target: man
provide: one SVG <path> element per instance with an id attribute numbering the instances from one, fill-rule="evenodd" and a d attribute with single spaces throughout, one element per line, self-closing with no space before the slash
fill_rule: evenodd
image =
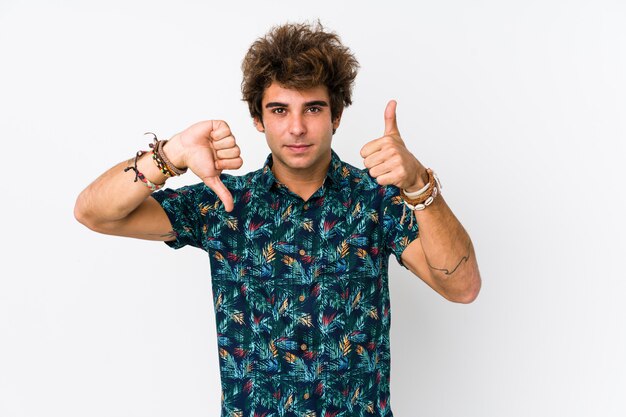
<path id="1" fill-rule="evenodd" d="M 389 101 L 384 113 L 384 136 L 365 144 L 361 150 L 366 170 L 357 169 L 341 161 L 331 148 L 332 136 L 339 127 L 344 107 L 351 104 L 351 92 L 359 63 L 334 33 L 325 32 L 321 25 L 288 24 L 276 28 L 252 45 L 244 59 L 242 91 L 258 131 L 264 133 L 271 152 L 263 168 L 239 177 L 223 174 L 222 170 L 239 168 L 243 163 L 235 139 L 226 122 L 217 120 L 198 122 L 166 141 L 155 141 L 152 158 L 139 152 L 136 157 L 107 171 L 81 193 L 74 208 L 77 220 L 100 233 L 164 241 L 175 249 L 189 244 L 206 250 L 210 257 L 222 390 L 222 416 L 392 416 L 389 398 L 390 357 L 389 352 L 390 309 L 387 277 L 389 255 L 393 253 L 398 261 L 448 300 L 465 303 L 473 301 L 480 288 L 480 277 L 471 240 L 442 198 L 438 181 L 407 149 L 396 124 L 396 101 Z M 189 169 L 204 181 L 200 184 L 151 193 L 170 177 Z"/>

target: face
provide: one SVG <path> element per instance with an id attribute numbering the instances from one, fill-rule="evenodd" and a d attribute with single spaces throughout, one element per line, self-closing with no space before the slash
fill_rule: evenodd
<path id="1" fill-rule="evenodd" d="M 331 119 L 330 99 L 326 85 L 303 90 L 297 90 L 285 88 L 276 83 L 272 83 L 264 92 L 262 103 L 263 122 L 255 118 L 255 124 L 258 131 L 264 132 L 273 156 L 273 170 L 275 174 L 284 173 L 305 177 L 317 171 L 323 170 L 324 176 L 331 158 L 331 145 L 333 130 L 339 126 L 340 118 Z"/>

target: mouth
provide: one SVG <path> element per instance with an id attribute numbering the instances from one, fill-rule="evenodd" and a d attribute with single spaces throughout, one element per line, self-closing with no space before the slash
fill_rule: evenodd
<path id="1" fill-rule="evenodd" d="M 286 148 L 295 153 L 299 153 L 307 151 L 312 145 L 300 144 L 295 144 L 291 145 L 285 145 Z"/>

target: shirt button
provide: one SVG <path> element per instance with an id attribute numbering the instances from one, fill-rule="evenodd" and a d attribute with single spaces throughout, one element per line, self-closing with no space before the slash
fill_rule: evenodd
<path id="1" fill-rule="evenodd" d="M 309 204 L 307 202 L 305 205 L 304 203 L 303 209 L 306 210 L 309 208 Z"/>
<path id="2" fill-rule="evenodd" d="M 301 349 L 301 350 L 305 351 L 307 349 L 307 345 L 303 343 L 303 345 L 302 343 L 300 347 Z"/>
<path id="3" fill-rule="evenodd" d="M 305 300 L 305 296 L 304 295 L 300 295 L 299 297 L 299 301 L 303 301 Z"/>
<path id="4" fill-rule="evenodd" d="M 300 249 L 302 250 L 299 250 L 299 254 L 302 256 L 306 254 L 304 253 L 306 253 L 304 249 Z"/>
<path id="5" fill-rule="evenodd" d="M 309 393 L 305 393 L 303 396 L 303 397 L 305 400 L 309 398 Z"/>

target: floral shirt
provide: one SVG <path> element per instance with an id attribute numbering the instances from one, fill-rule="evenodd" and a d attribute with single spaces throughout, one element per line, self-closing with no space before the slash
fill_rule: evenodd
<path id="1" fill-rule="evenodd" d="M 240 176 L 222 174 L 221 179 L 234 197 L 234 211 L 227 213 L 213 191 L 201 183 L 176 189 L 166 189 L 152 194 L 168 215 L 178 239 L 166 243 L 175 248 L 191 245 L 205 250 L 209 254 L 222 390 L 221 417 L 316 417 L 393 416 L 390 405 L 390 304 L 388 284 L 388 259 L 392 252 L 402 265 L 400 254 L 418 234 L 418 225 L 403 220 L 403 204 L 397 187 L 379 185 L 368 173 L 342 162 L 333 150 L 331 164 L 325 182 L 306 202 L 277 181 L 271 170 L 271 154 L 262 169 Z"/>

